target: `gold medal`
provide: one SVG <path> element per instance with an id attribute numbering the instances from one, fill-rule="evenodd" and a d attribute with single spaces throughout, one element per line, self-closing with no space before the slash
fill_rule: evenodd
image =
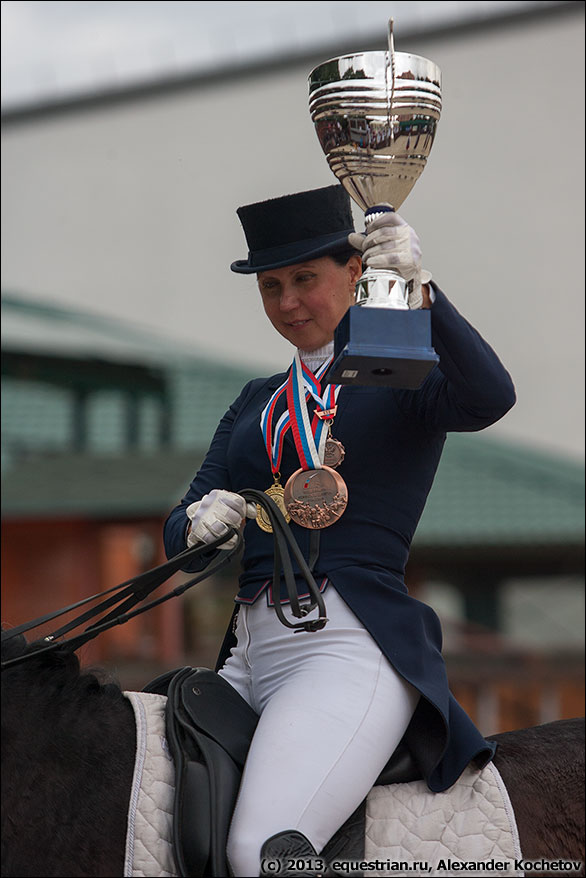
<path id="1" fill-rule="evenodd" d="M 334 469 L 324 466 L 319 469 L 304 470 L 299 468 L 287 481 L 284 491 L 284 502 L 291 519 L 301 526 L 311 529 L 323 529 L 335 523 L 341 516 L 346 508 L 348 497 L 347 487 L 342 477 Z"/>
<path id="2" fill-rule="evenodd" d="M 284 489 L 280 482 L 280 473 L 274 475 L 274 484 L 264 491 L 276 504 L 285 518 L 287 523 L 291 520 L 284 502 Z M 258 503 L 256 507 L 257 511 L 256 522 L 261 529 L 268 533 L 272 533 L 273 529 L 269 518 L 266 512 Z"/>

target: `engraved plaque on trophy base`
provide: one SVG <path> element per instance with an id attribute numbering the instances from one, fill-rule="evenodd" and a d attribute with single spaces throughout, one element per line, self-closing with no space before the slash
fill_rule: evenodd
<path id="1" fill-rule="evenodd" d="M 429 310 L 404 310 L 371 308 L 355 305 L 348 310 L 335 331 L 334 342 L 334 360 L 323 380 L 327 383 L 394 387 L 406 389 L 418 389 L 439 358 L 431 346 L 431 315 Z"/>

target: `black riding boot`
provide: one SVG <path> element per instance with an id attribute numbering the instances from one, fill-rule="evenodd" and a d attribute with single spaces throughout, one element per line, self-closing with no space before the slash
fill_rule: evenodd
<path id="1" fill-rule="evenodd" d="M 275 834 L 264 842 L 261 851 L 261 876 L 271 876 L 281 878 L 319 878 L 324 875 L 326 864 L 318 855 L 310 841 L 301 832 L 290 830 Z M 271 867 L 271 861 L 279 861 L 279 868 Z"/>

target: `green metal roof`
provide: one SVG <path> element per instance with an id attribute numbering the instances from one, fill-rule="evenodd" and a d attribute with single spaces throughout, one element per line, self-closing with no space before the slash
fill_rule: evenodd
<path id="1" fill-rule="evenodd" d="M 181 499 L 203 458 L 203 452 L 185 452 L 113 455 L 61 454 L 54 456 L 33 456 L 20 462 L 5 473 L 2 488 L 2 515 L 3 519 L 60 518 L 146 518 L 163 516 Z"/>
<path id="2" fill-rule="evenodd" d="M 455 434 L 449 434 L 435 481 L 416 534 L 414 544 L 442 544 L 509 545 L 551 543 L 584 543 L 584 466 L 555 456 L 537 452 L 525 446 L 502 442 L 476 434 Z"/>
<path id="3" fill-rule="evenodd" d="M 1 405 L 2 417 L 2 467 L 3 473 L 22 452 L 49 452 L 53 454 L 71 452 L 74 398 L 67 389 L 3 376 Z M 205 365 L 170 366 L 166 371 L 170 425 L 169 431 L 172 447 L 179 450 L 207 447 L 221 417 L 252 376 L 249 372 L 210 363 Z M 87 402 L 88 426 L 88 451 L 93 454 L 126 454 L 124 395 L 114 390 L 96 391 Z M 156 451 L 158 443 L 158 422 L 160 401 L 144 398 L 139 401 L 139 450 L 144 453 Z"/>
<path id="4" fill-rule="evenodd" d="M 137 389 L 136 398 L 139 424 L 137 450 L 141 453 L 155 453 L 159 445 L 161 415 L 169 419 L 168 434 L 174 449 L 207 448 L 218 421 L 249 379 L 259 374 L 259 369 L 239 367 L 208 357 L 195 357 L 188 351 L 130 325 L 94 314 L 2 293 L 2 472 L 7 471 L 21 455 L 33 453 L 70 453 L 73 449 L 76 392 L 80 383 L 80 368 L 83 363 L 95 386 L 86 401 L 87 451 L 93 455 L 128 453 L 126 413 L 127 396 L 132 390 L 132 373 L 139 368 L 164 376 L 165 398 L 155 398 Z M 48 361 L 46 369 L 35 362 L 35 358 Z M 61 366 L 50 369 L 51 358 Z M 71 361 L 70 379 L 67 372 L 67 358 Z M 116 387 L 116 367 L 120 386 Z M 104 386 L 99 388 L 101 372 Z M 19 357 L 23 362 L 19 373 Z"/>
<path id="5" fill-rule="evenodd" d="M 2 350 L 45 352 L 61 355 L 82 355 L 88 358 L 96 357 L 122 362 L 165 363 L 180 361 L 197 362 L 208 362 L 206 356 L 198 357 L 188 345 L 163 337 L 140 325 L 140 314 L 136 324 L 92 311 L 73 308 L 58 303 L 6 291 L 1 292 L 2 327 L 1 325 Z"/>

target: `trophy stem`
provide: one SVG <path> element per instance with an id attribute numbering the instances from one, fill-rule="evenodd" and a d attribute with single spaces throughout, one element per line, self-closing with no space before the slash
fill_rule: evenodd
<path id="1" fill-rule="evenodd" d="M 408 285 L 404 278 L 396 271 L 392 269 L 380 269 L 366 268 L 356 285 L 355 304 L 365 307 L 374 307 L 404 310 L 408 310 Z M 386 213 L 393 213 L 394 209 L 385 203 L 368 208 L 365 214 L 365 223 L 367 234 L 371 224 Z"/>
<path id="2" fill-rule="evenodd" d="M 395 61 L 394 38 L 393 30 L 394 26 L 394 20 L 391 16 L 388 23 L 388 52 L 386 58 L 385 80 L 386 84 L 387 102 L 387 115 L 391 145 L 394 141 L 394 127 L 392 123 L 392 110 L 395 86 Z M 391 77 L 390 94 L 389 91 L 389 69 Z"/>

